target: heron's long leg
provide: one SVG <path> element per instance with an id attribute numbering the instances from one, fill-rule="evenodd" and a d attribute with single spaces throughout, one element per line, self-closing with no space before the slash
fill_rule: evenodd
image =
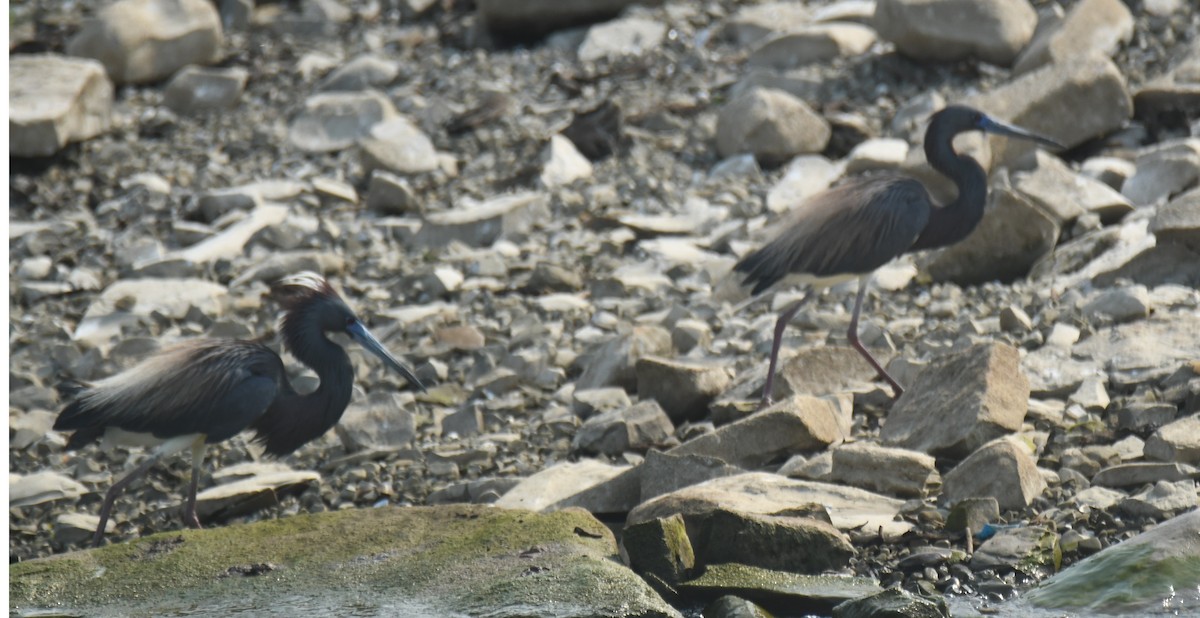
<path id="1" fill-rule="evenodd" d="M 116 498 L 125 488 L 165 457 L 179 452 L 193 442 L 191 436 L 171 438 L 153 450 L 150 455 L 131 472 L 113 484 L 106 493 L 99 515 L 100 519 L 99 524 L 93 537 L 93 546 L 99 546 L 103 540 L 104 532 Z"/>
<path id="2" fill-rule="evenodd" d="M 880 364 L 870 353 L 860 341 L 858 335 L 858 322 L 866 291 L 870 282 L 870 277 L 862 277 L 859 281 L 858 292 L 848 332 L 848 338 L 852 346 L 865 358 L 884 380 L 888 382 L 893 388 L 895 397 L 899 398 L 904 392 L 903 388 Z"/>
<path id="3" fill-rule="evenodd" d="M 196 510 L 196 500 L 199 478 L 201 473 L 205 452 L 205 438 L 202 436 L 197 438 L 192 445 L 193 464 L 191 481 L 190 481 L 184 518 L 185 524 L 197 529 L 202 528 Z"/>
<path id="4" fill-rule="evenodd" d="M 759 407 L 761 411 L 772 404 L 771 395 L 778 357 L 784 331 L 786 327 L 806 301 L 815 295 L 815 291 L 809 291 L 806 295 L 789 306 L 782 312 L 777 320 L 774 332 L 773 343 L 770 358 L 768 373 Z"/>

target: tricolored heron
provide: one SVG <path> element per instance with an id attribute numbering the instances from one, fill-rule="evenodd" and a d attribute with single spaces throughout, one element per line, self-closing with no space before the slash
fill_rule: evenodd
<path id="1" fill-rule="evenodd" d="M 193 467 L 184 516 L 186 524 L 200 528 L 196 507 L 197 486 L 206 445 L 221 442 L 249 428 L 268 454 L 282 457 L 323 434 L 337 423 L 351 399 L 354 372 L 346 350 L 326 337 L 326 332 L 346 333 L 406 379 L 415 389 L 425 389 L 413 372 L 394 357 L 362 323 L 324 277 L 307 272 L 282 279 L 274 288 L 285 311 L 280 328 L 285 348 L 320 377 L 319 388 L 305 396 L 297 393 L 287 379 L 281 357 L 264 345 L 251 341 L 228 339 L 193 340 L 168 348 L 130 369 L 90 385 L 81 385 L 77 396 L 60 412 L 53 429 L 74 430 L 65 447 L 75 450 L 103 437 L 103 445 L 123 444 L 155 447 L 147 459 L 111 486 L 104 498 L 93 543 L 99 546 L 117 494 L 161 460 L 191 446 Z"/>
<path id="2" fill-rule="evenodd" d="M 850 343 L 892 387 L 897 398 L 904 390 L 858 339 L 858 319 L 872 272 L 903 253 L 946 246 L 962 241 L 977 226 L 983 215 L 987 190 L 987 174 L 973 158 L 955 152 L 952 141 L 957 134 L 973 130 L 1029 140 L 1060 149 L 1061 145 L 1047 138 L 994 119 L 977 110 L 963 106 L 948 106 L 932 116 L 924 140 L 925 156 L 933 168 L 956 183 L 958 198 L 944 206 L 935 206 L 923 185 L 914 178 L 896 174 L 883 174 L 857 178 L 814 196 L 795 209 L 774 239 L 738 262 L 733 269 L 744 286 L 752 285 L 755 296 L 786 279 L 811 286 L 808 294 L 785 308 L 776 322 L 768 372 L 760 407 L 771 404 L 771 391 L 784 328 L 806 301 L 822 288 L 857 278 L 858 291 L 848 333 Z"/>

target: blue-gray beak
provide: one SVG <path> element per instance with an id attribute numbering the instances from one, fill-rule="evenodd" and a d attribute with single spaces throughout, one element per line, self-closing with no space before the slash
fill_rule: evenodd
<path id="1" fill-rule="evenodd" d="M 424 392 L 426 388 L 410 369 L 393 356 L 387 348 L 358 320 L 346 326 L 346 333 L 370 352 L 378 357 L 389 367 L 399 373 L 417 390 Z"/>
<path id="2" fill-rule="evenodd" d="M 1015 138 L 1029 140 L 1051 148 L 1059 149 L 1063 149 L 1064 146 L 1049 138 L 1039 135 L 1020 127 L 1002 122 L 985 115 L 981 119 L 979 125 L 980 130 L 989 133 Z"/>

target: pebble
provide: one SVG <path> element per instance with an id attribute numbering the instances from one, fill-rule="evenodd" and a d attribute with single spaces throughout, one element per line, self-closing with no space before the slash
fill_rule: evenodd
<path id="1" fill-rule="evenodd" d="M 89 139 L 106 131 L 112 123 L 113 87 L 101 64 L 93 60 L 50 55 L 15 55 L 9 61 L 10 95 L 9 99 L 10 155 L 18 157 L 45 157 L 53 154 L 69 143 Z"/>
<path id="2" fill-rule="evenodd" d="M 213 4 L 204 0 L 119 0 L 104 7 L 67 42 L 68 55 L 95 59 L 101 62 L 112 80 L 120 84 L 153 82 L 167 77 L 189 64 L 209 65 L 218 59 L 224 39 L 219 16 Z"/>

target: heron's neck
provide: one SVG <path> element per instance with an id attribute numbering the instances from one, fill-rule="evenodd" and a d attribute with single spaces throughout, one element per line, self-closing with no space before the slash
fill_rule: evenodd
<path id="1" fill-rule="evenodd" d="M 933 168 L 953 181 L 957 189 L 957 197 L 946 206 L 932 208 L 928 223 L 914 245 L 913 250 L 926 249 L 947 246 L 960 241 L 970 234 L 982 219 L 986 199 L 987 181 L 986 171 L 972 158 L 955 152 L 952 145 L 953 134 L 946 134 L 931 127 L 924 144 L 926 157 Z"/>
<path id="2" fill-rule="evenodd" d="M 289 393 L 278 401 L 278 413 L 285 416 L 287 428 L 281 427 L 276 428 L 276 435 L 268 439 L 269 450 L 278 454 L 290 452 L 325 433 L 339 421 L 351 398 L 353 383 L 353 369 L 347 354 L 342 347 L 332 342 L 314 326 L 303 325 L 297 332 L 284 331 L 284 342 L 294 356 L 318 375 L 320 382 L 317 390 L 302 396 L 289 388 Z M 273 447 L 272 440 L 278 440 Z"/>

